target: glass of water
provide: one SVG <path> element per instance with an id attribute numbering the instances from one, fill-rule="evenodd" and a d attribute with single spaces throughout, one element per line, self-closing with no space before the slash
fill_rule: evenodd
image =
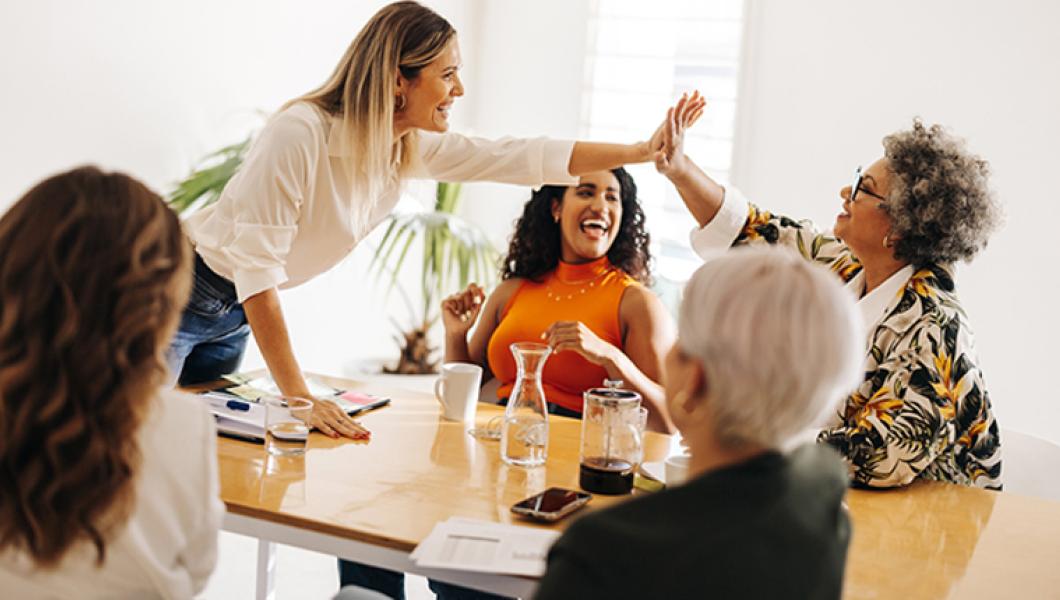
<path id="1" fill-rule="evenodd" d="M 308 423 L 313 404 L 310 400 L 296 397 L 266 396 L 261 399 L 266 408 L 265 431 L 265 446 L 268 454 L 279 456 L 289 456 L 305 454 L 309 430 Z"/>

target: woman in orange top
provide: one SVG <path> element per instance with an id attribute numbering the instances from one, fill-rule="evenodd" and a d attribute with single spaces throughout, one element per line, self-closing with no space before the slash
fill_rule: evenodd
<path id="1" fill-rule="evenodd" d="M 659 382 L 665 353 L 674 340 L 673 322 L 658 298 L 644 286 L 650 282 L 649 236 L 632 177 L 622 168 L 583 175 L 576 186 L 545 186 L 534 192 L 516 226 L 504 264 L 501 283 L 486 300 L 483 290 L 475 284 L 443 301 L 442 312 L 446 336 L 446 361 L 476 363 L 501 382 L 497 397 L 508 398 L 517 374 L 510 343 L 527 341 L 546 342 L 555 350 L 544 366 L 543 385 L 552 412 L 580 417 L 584 390 L 602 385 L 604 379 L 618 379 L 642 395 L 649 413 L 648 427 L 656 430 L 673 431 Z M 469 343 L 467 334 L 481 313 L 482 318 Z"/>

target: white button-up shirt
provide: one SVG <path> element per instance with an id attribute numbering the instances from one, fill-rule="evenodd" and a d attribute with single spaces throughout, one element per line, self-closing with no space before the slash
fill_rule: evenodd
<path id="1" fill-rule="evenodd" d="M 361 223 L 357 203 L 369 201 L 352 195 L 352 181 L 339 130 L 330 116 L 309 103 L 299 102 L 277 113 L 268 123 L 249 152 L 243 165 L 225 188 L 218 202 L 195 213 L 185 221 L 185 229 L 200 256 L 213 271 L 234 282 L 239 302 L 273 287 L 284 289 L 302 284 L 339 263 L 396 205 L 402 188 L 399 181 L 385 187 L 380 197 L 374 201 L 366 223 Z M 446 181 L 481 180 L 532 186 L 576 183 L 567 170 L 574 142 L 542 138 L 485 140 L 452 133 L 419 133 L 420 165 L 411 176 Z"/>
<path id="2" fill-rule="evenodd" d="M 38 569 L 28 553 L 9 549 L 0 554 L 0 596 L 20 600 L 67 598 L 90 599 L 191 599 L 204 589 L 217 561 L 218 533 L 225 510 L 220 498 L 214 419 L 201 400 L 172 390 L 161 390 L 156 399 L 144 399 L 151 403 L 151 409 L 136 435 L 141 459 L 136 468 L 132 509 L 128 520 L 107 537 L 105 563 L 97 566 L 95 547 L 85 539 L 71 547 L 55 569 Z"/>

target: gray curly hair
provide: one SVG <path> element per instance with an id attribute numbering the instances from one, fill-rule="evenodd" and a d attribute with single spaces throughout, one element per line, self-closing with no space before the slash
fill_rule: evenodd
<path id="1" fill-rule="evenodd" d="M 953 136 L 937 124 L 926 127 L 919 118 L 914 120 L 912 129 L 888 135 L 883 140 L 885 155 L 894 174 L 888 200 L 882 206 L 892 222 L 895 258 L 920 266 L 928 264 L 948 264 L 960 260 L 969 261 L 986 246 L 989 237 L 1001 221 L 1001 211 L 988 185 L 989 167 L 986 161 L 968 152 L 962 140 Z"/>

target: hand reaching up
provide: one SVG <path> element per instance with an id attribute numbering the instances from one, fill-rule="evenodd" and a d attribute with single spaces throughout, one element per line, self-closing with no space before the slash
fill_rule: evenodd
<path id="1" fill-rule="evenodd" d="M 472 282 L 462 291 L 447 297 L 441 304 L 443 325 L 447 334 L 466 334 L 474 324 L 481 311 L 485 298 L 485 294 L 481 287 Z"/>
<path id="2" fill-rule="evenodd" d="M 661 132 L 658 148 L 653 154 L 653 158 L 657 171 L 665 176 L 670 177 L 682 174 L 687 166 L 687 159 L 684 154 L 684 135 L 687 129 L 696 122 L 703 113 L 707 101 L 696 91 L 690 96 L 684 93 L 676 105 L 668 109 L 666 118 L 660 128 Z"/>

